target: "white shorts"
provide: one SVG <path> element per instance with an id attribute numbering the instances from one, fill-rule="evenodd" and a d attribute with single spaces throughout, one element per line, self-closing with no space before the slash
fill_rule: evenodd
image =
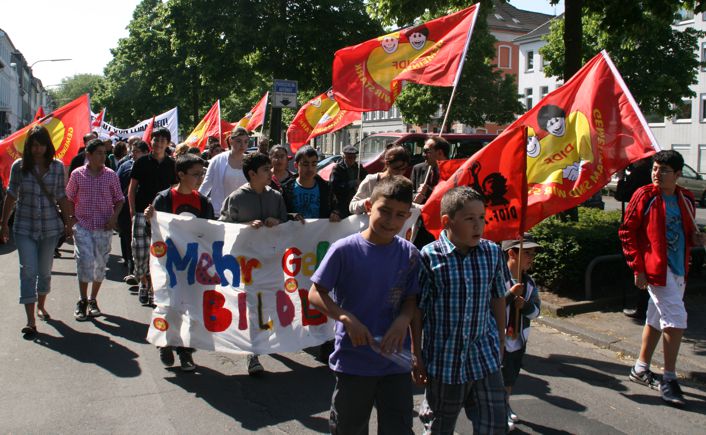
<path id="1" fill-rule="evenodd" d="M 646 320 L 647 324 L 660 331 L 666 328 L 687 329 L 687 313 L 685 309 L 683 298 L 685 289 L 685 278 L 674 274 L 668 268 L 667 272 L 666 283 L 664 287 L 648 285 L 648 290 L 651 296 L 648 305 Z"/>
<path id="2" fill-rule="evenodd" d="M 105 279 L 106 267 L 111 249 L 111 245 L 112 231 L 98 230 L 89 230 L 76 223 L 73 228 L 74 232 L 74 249 L 77 266 L 77 273 L 79 282 L 101 282 Z"/>

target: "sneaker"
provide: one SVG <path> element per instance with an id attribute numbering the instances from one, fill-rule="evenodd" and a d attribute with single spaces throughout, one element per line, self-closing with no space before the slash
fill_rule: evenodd
<path id="1" fill-rule="evenodd" d="M 147 306 L 148 306 L 153 308 L 157 306 L 154 303 L 154 292 L 152 288 L 150 287 L 148 291 L 148 301 Z"/>
<path id="2" fill-rule="evenodd" d="M 659 386 L 661 398 L 666 402 L 671 405 L 679 407 L 684 406 L 686 403 L 683 397 L 683 394 L 679 385 L 676 379 L 668 381 L 662 381 Z"/>
<path id="3" fill-rule="evenodd" d="M 508 417 L 507 424 L 507 428 L 508 432 L 511 431 L 513 431 L 515 428 L 515 423 L 512 419 Z"/>
<path id="4" fill-rule="evenodd" d="M 507 405 L 508 415 L 508 419 L 512 421 L 512 422 L 516 422 L 519 421 L 519 418 L 515 412 L 514 414 L 514 412 L 509 405 Z"/>
<path id="5" fill-rule="evenodd" d="M 139 286 L 138 295 L 138 299 L 141 305 L 146 306 L 147 306 L 149 302 L 149 298 L 148 289 L 144 284 L 140 284 Z"/>
<path id="6" fill-rule="evenodd" d="M 252 354 L 247 355 L 248 369 L 248 374 L 251 376 L 256 376 L 261 375 L 264 371 L 264 367 L 260 364 L 258 355 Z"/>
<path id="7" fill-rule="evenodd" d="M 164 366 L 169 367 L 173 365 L 175 360 L 173 352 L 171 347 L 167 346 L 163 347 L 159 347 L 160 360 L 163 364 Z"/>
<path id="8" fill-rule="evenodd" d="M 630 371 L 629 379 L 633 382 L 643 385 L 655 390 L 660 390 L 660 382 L 656 375 L 652 371 L 648 370 L 641 373 L 637 373 L 634 367 Z"/>
<path id="9" fill-rule="evenodd" d="M 76 303 L 76 307 L 74 312 L 74 316 L 76 320 L 83 321 L 87 319 L 87 308 L 88 304 L 87 300 L 83 299 L 81 299 Z"/>
<path id="10" fill-rule="evenodd" d="M 128 275 L 124 277 L 124 282 L 125 282 L 129 285 L 134 286 L 132 285 L 137 285 L 139 284 L 139 280 L 132 274 L 128 274 Z"/>
<path id="11" fill-rule="evenodd" d="M 196 367 L 193 361 L 192 356 L 190 351 L 184 351 L 179 354 L 180 365 L 181 371 L 188 372 L 195 371 Z"/>
<path id="12" fill-rule="evenodd" d="M 97 304 L 97 300 L 90 300 L 89 298 L 88 303 L 88 316 L 91 317 L 96 317 L 101 315 L 102 314 Z"/>

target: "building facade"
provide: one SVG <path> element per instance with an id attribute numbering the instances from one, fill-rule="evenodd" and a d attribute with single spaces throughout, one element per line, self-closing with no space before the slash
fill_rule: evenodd
<path id="1" fill-rule="evenodd" d="M 41 106 L 48 115 L 53 109 L 53 105 L 48 93 L 43 86 L 41 81 L 32 75 L 32 71 L 24 57 L 15 47 L 7 33 L 0 29 L 0 138 L 5 137 L 33 121 L 35 113 Z"/>

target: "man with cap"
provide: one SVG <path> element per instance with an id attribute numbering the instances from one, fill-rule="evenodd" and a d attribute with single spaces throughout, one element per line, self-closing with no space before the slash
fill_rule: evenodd
<path id="1" fill-rule="evenodd" d="M 231 133 L 227 141 L 231 151 L 221 153 L 211 159 L 203 181 L 199 188 L 200 193 L 209 197 L 213 206 L 215 214 L 219 216 L 224 199 L 229 195 L 243 185 L 247 183 L 243 170 L 243 156 L 249 145 L 250 134 L 244 127 L 236 127 Z"/>
<path id="2" fill-rule="evenodd" d="M 333 196 L 333 200 L 332 209 L 339 210 L 346 215 L 340 217 L 343 218 L 349 216 L 349 205 L 358 188 L 359 183 L 367 176 L 367 171 L 357 161 L 358 149 L 351 145 L 343 147 L 343 159 L 333 168 L 330 179 Z"/>

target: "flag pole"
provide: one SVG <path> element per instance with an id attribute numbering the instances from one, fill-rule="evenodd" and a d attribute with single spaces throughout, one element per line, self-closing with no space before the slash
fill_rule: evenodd
<path id="1" fill-rule="evenodd" d="M 473 19 L 470 26 L 468 30 L 466 43 L 464 47 L 463 53 L 457 70 L 451 95 L 449 100 L 441 127 L 439 133 L 439 137 L 442 134 L 446 125 L 450 110 L 460 79 L 465 60 L 468 50 L 472 33 L 478 16 L 480 7 L 480 3 L 478 3 L 477 8 L 474 14 Z"/>

